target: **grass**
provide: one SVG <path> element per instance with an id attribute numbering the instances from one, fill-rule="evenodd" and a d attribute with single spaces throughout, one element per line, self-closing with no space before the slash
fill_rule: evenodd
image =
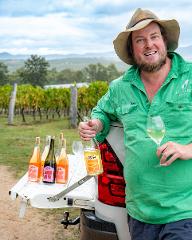
<path id="1" fill-rule="evenodd" d="M 71 153 L 71 149 L 72 141 L 80 139 L 77 130 L 78 129 L 71 129 L 69 126 L 69 121 L 66 119 L 38 122 L 39 121 L 34 122 L 29 116 L 27 119 L 27 124 L 22 124 L 20 116 L 14 119 L 14 125 L 7 125 L 7 118 L 0 116 L 0 130 L 1 134 L 0 143 L 0 164 L 3 165 L 9 166 L 14 175 L 18 179 L 25 174 L 28 169 L 29 160 L 32 154 L 36 136 L 40 136 L 41 140 L 41 151 L 43 148 L 45 143 L 45 139 L 46 135 L 54 135 L 56 138 L 56 147 L 57 147 L 59 135 L 61 131 L 63 132 L 65 137 L 67 141 L 67 153 Z M 42 217 L 48 216 L 52 216 L 51 220 L 52 219 L 54 226 L 56 221 L 58 222 L 55 239 L 54 240 L 66 239 L 69 240 L 75 240 L 79 239 L 79 231 L 78 226 L 69 227 L 64 233 L 63 226 L 59 223 L 65 210 L 70 211 L 71 217 L 79 215 L 79 209 L 59 209 L 57 210 L 40 210 Z M 66 238 L 63 236 L 66 235 Z"/>
<path id="2" fill-rule="evenodd" d="M 1 148 L 0 153 L 0 164 L 7 165 L 11 167 L 14 172 L 16 177 L 20 177 L 27 171 L 30 158 L 32 154 L 35 141 L 35 137 L 38 136 L 41 138 L 41 150 L 43 150 L 46 135 L 54 135 L 56 138 L 55 146 L 57 148 L 59 140 L 59 135 L 62 130 L 63 134 L 67 141 L 67 153 L 71 153 L 71 149 L 72 141 L 79 139 L 79 137 L 77 129 L 70 129 L 69 125 L 69 121 L 66 119 L 54 120 L 50 121 L 38 122 L 39 121 L 33 122 L 31 118 L 27 119 L 27 124 L 21 124 L 21 120 L 18 116 L 15 120 L 15 124 L 10 126 L 7 125 L 7 118 L 3 117 L 0 117 L 0 130 L 1 134 L 0 143 Z"/>

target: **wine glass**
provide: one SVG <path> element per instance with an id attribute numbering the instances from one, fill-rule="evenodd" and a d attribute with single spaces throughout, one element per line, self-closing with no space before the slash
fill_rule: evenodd
<path id="1" fill-rule="evenodd" d="M 72 149 L 73 153 L 77 156 L 77 155 L 81 155 L 83 152 L 83 145 L 81 141 L 76 141 L 76 140 L 72 142 Z"/>
<path id="2" fill-rule="evenodd" d="M 149 116 L 147 120 L 147 132 L 149 136 L 157 145 L 159 147 L 163 138 L 165 134 L 165 126 L 163 121 L 161 117 L 159 116 Z"/>
<path id="3" fill-rule="evenodd" d="M 75 169 L 73 175 L 77 175 L 79 170 L 81 169 L 82 170 L 84 162 L 82 161 L 83 157 L 83 149 L 84 149 L 83 145 L 81 141 L 73 141 L 72 144 L 72 150 L 75 156 L 76 161 L 76 165 L 77 163 L 78 167 L 76 167 L 76 171 Z M 72 167 L 75 168 L 75 165 Z"/>
<path id="4" fill-rule="evenodd" d="M 157 145 L 157 147 L 159 147 L 163 138 L 165 134 L 165 125 L 162 119 L 159 115 L 155 116 L 149 116 L 147 120 L 147 132 L 149 136 Z M 157 165 L 160 166 L 162 165 Z"/>

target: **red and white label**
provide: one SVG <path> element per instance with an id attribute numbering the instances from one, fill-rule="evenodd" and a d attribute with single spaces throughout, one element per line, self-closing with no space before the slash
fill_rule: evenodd
<path id="1" fill-rule="evenodd" d="M 28 177 L 29 181 L 38 181 L 38 170 L 39 170 L 37 166 L 33 165 L 30 165 L 29 168 L 28 173 Z"/>
<path id="2" fill-rule="evenodd" d="M 50 183 L 54 182 L 54 173 L 55 169 L 49 166 L 45 166 L 47 167 L 44 167 L 43 174 L 43 181 L 50 182 Z"/>
<path id="3" fill-rule="evenodd" d="M 65 181 L 65 175 L 66 173 L 65 168 L 61 167 L 57 167 L 57 171 L 56 178 L 57 181 Z"/>

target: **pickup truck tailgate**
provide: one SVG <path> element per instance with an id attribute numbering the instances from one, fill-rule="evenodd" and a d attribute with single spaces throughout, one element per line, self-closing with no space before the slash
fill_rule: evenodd
<path id="1" fill-rule="evenodd" d="M 94 205 L 96 193 L 96 188 L 95 177 L 93 177 L 88 180 L 81 185 L 72 190 L 62 197 L 56 201 L 52 202 L 48 198 L 60 193 L 64 190 L 69 188 L 73 184 L 81 179 L 86 176 L 86 171 L 84 162 L 82 156 L 75 157 L 74 155 L 68 155 L 69 161 L 69 180 L 67 184 L 56 184 L 34 183 L 28 181 L 28 172 L 17 182 L 15 186 L 12 187 L 9 193 L 12 199 L 14 200 L 18 197 L 22 203 L 27 203 L 36 208 L 54 208 L 75 207 L 89 209 L 94 209 Z"/>

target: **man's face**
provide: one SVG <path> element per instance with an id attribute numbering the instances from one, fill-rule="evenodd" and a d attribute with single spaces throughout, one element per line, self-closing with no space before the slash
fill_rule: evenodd
<path id="1" fill-rule="evenodd" d="M 166 62 L 167 51 L 165 42 L 162 35 L 161 34 L 159 26 L 155 23 L 151 23 L 143 29 L 132 32 L 132 39 L 133 55 L 135 63 L 136 63 L 141 70 L 142 71 L 151 72 L 155 72 L 159 70 Z"/>

